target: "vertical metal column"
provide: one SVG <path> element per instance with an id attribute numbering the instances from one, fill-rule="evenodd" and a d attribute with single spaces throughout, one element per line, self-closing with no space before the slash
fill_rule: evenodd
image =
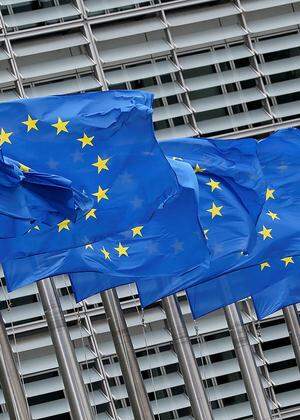
<path id="1" fill-rule="evenodd" d="M 227 305 L 224 310 L 228 326 L 233 343 L 237 359 L 240 367 L 246 390 L 255 420 L 271 420 L 271 416 L 265 392 L 262 383 L 254 358 L 250 344 L 240 316 L 240 314 L 235 304 Z"/>
<path id="2" fill-rule="evenodd" d="M 127 389 L 128 395 L 135 420 L 153 420 L 154 418 L 148 396 L 144 384 L 133 347 L 123 312 L 115 289 L 110 289 L 101 293 L 101 296 L 112 336 L 120 365 L 124 381 Z"/>
<path id="3" fill-rule="evenodd" d="M 190 400 L 193 415 L 196 420 L 213 420 L 211 409 L 206 394 L 200 374 L 199 368 L 197 363 L 189 337 L 183 316 L 176 296 L 170 296 L 162 299 L 162 304 L 165 311 L 168 325 L 172 335 L 174 348 L 178 357 L 180 369 L 184 379 L 187 394 Z"/>
<path id="4" fill-rule="evenodd" d="M 23 387 L 16 366 L 3 319 L 0 312 L 0 380 L 10 420 L 31 420 L 31 415 L 27 403 Z"/>
<path id="5" fill-rule="evenodd" d="M 298 314 L 297 309 L 294 305 L 290 305 L 284 308 L 283 309 L 283 313 L 290 337 L 291 342 L 295 355 L 296 361 L 299 369 L 300 371 L 300 331 L 299 318 Z"/>
<path id="6" fill-rule="evenodd" d="M 76 357 L 74 347 L 70 337 L 54 282 L 52 278 L 37 281 L 38 288 L 52 340 L 57 358 L 61 375 L 70 407 L 71 415 L 73 420 L 91 420 L 94 418 L 87 393 Z"/>

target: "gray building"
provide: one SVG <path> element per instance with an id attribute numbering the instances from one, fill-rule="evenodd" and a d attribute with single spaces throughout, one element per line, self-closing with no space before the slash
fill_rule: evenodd
<path id="1" fill-rule="evenodd" d="M 158 138 L 197 136 L 241 137 L 262 135 L 276 128 L 300 125 L 300 2 L 284 0 L 84 0 L 0 0 L 0 102 L 15 98 L 106 89 L 147 89 L 155 94 L 154 125 Z M 2 274 L 0 291 L 1 309 L 34 419 L 69 419 L 69 408 L 36 285 L 27 286 L 8 295 Z M 131 409 L 100 297 L 95 296 L 78 305 L 74 301 L 67 276 L 59 276 L 56 282 L 64 312 L 91 401 L 97 419 L 133 419 Z M 164 311 L 160 303 L 142 312 L 134 284 L 117 289 L 156 419 L 192 419 L 189 401 L 179 369 Z M 246 419 L 252 416 L 223 311 L 218 311 L 193 322 L 184 293 L 178 295 L 214 414 L 216 420 Z M 242 314 L 274 415 L 274 419 L 300 419 L 300 376 L 281 311 L 258 324 L 249 300 L 240 303 Z M 3 394 L 0 390 L 0 420 L 8 418 Z"/>

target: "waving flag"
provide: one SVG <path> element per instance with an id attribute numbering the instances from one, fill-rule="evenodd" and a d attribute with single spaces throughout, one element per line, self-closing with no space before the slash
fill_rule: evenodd
<path id="1" fill-rule="evenodd" d="M 84 213 L 90 210 L 93 204 L 93 200 L 84 194 L 73 189 L 71 181 L 62 177 L 50 174 L 43 174 L 33 171 L 23 165 L 4 157 L 0 154 L 0 237 L 3 238 L 19 236 L 26 233 L 32 228 L 37 227 L 39 223 L 44 223 L 50 225 L 56 225 L 63 217 L 67 217 L 75 221 L 79 213 Z"/>
<path id="2" fill-rule="evenodd" d="M 219 276 L 204 283 L 196 285 L 187 291 L 193 314 L 197 317 L 233 302 L 258 293 L 265 288 L 274 288 L 273 294 L 276 293 L 278 280 L 281 287 L 289 281 L 290 275 L 296 268 L 297 255 L 300 255 L 300 227 L 299 223 L 300 205 L 300 131 L 296 129 L 288 129 L 278 131 L 258 143 L 257 151 L 267 184 L 267 188 L 265 192 L 265 203 L 261 214 L 257 222 L 257 244 L 248 255 L 233 254 L 230 260 L 222 258 L 211 261 L 214 268 L 214 276 Z M 267 296 L 264 292 L 260 301 Z M 270 293 L 269 304 L 272 306 Z M 230 272 L 223 275 L 226 271 Z"/>
<path id="3" fill-rule="evenodd" d="M 85 246 L 55 253 L 48 253 L 7 261 L 3 266 L 9 291 L 45 277 L 66 273 L 78 273 L 71 276 L 72 283 L 76 298 L 80 300 L 102 290 L 131 282 L 133 277 L 140 278 L 151 283 L 153 278 L 178 277 L 183 273 L 196 267 L 199 272 L 206 272 L 209 261 L 209 255 L 206 243 L 199 222 L 197 209 L 198 201 L 198 183 L 192 167 L 186 163 L 173 161 L 172 165 L 176 172 L 181 189 L 177 195 L 168 200 L 155 212 L 148 223 L 140 225 L 134 225 L 128 230 L 94 243 L 87 241 Z"/>
<path id="4" fill-rule="evenodd" d="M 68 217 L 57 222 L 55 227 L 50 228 L 43 223 L 38 225 L 38 230 L 32 230 L 17 241 L 6 239 L 0 240 L 1 260 L 9 257 L 35 255 L 40 253 L 63 250 L 85 244 L 88 237 L 91 242 L 146 222 L 159 205 L 177 192 L 178 188 L 176 177 L 154 138 L 152 123 L 152 95 L 142 92 L 114 91 L 50 97 L 13 101 L 0 104 L 0 142 L 4 155 L 13 160 L 22 163 L 23 168 L 28 168 L 27 178 L 32 180 L 37 176 L 31 173 L 31 168 L 40 173 L 49 173 L 72 180 L 73 188 L 94 200 L 94 206 L 74 222 Z"/>
<path id="5" fill-rule="evenodd" d="M 232 140 L 218 140 L 202 139 L 184 139 L 170 140 L 160 143 L 166 155 L 187 162 L 191 164 L 197 177 L 199 188 L 198 208 L 200 221 L 211 256 L 210 269 L 204 274 L 198 271 L 197 267 L 179 277 L 165 278 L 152 278 L 151 281 L 135 280 L 138 288 L 142 305 L 146 306 L 161 298 L 218 275 L 238 263 L 253 247 L 257 241 L 256 224 L 264 203 L 265 181 L 257 154 L 257 143 L 255 139 Z"/>

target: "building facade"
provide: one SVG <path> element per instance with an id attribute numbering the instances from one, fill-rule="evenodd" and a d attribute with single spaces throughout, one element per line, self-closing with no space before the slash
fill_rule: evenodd
<path id="1" fill-rule="evenodd" d="M 300 2 L 283 0 L 42 0 L 0 0 L 0 100 L 103 89 L 147 89 L 155 94 L 153 119 L 158 139 L 194 136 L 242 137 L 264 135 L 277 127 L 300 126 Z M 7 295 L 3 274 L 0 289 L 1 309 L 34 419 L 70 419 L 69 408 L 36 285 L 31 285 Z M 101 419 L 133 419 L 130 405 L 100 297 L 95 296 L 78 305 L 75 304 L 67 275 L 55 279 L 62 305 L 96 418 Z M 117 289 L 156 419 L 192 419 L 190 405 L 179 369 L 164 311 L 159 303 L 141 312 L 135 286 L 131 284 Z M 182 309 L 216 420 L 248 419 L 252 416 L 223 311 L 218 311 L 193 322 L 184 294 L 178 294 Z M 257 324 L 250 300 L 240 302 L 242 314 L 270 402 L 274 419 L 300 419 L 300 376 L 281 311 Z M 0 420 L 8 418 L 3 395 L 0 390 Z"/>

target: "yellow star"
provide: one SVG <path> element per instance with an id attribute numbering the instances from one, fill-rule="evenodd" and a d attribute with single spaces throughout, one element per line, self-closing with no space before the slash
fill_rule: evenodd
<path id="1" fill-rule="evenodd" d="M 109 190 L 108 188 L 103 190 L 99 185 L 98 187 L 98 191 L 92 194 L 93 196 L 97 197 L 97 202 L 99 202 L 103 199 L 109 200 L 107 199 L 109 199 L 106 194 Z"/>
<path id="2" fill-rule="evenodd" d="M 217 216 L 222 216 L 221 212 L 221 208 L 222 210 L 223 206 L 216 206 L 214 202 L 213 201 L 212 206 L 210 209 L 206 210 L 211 213 L 211 215 L 212 219 Z"/>
<path id="3" fill-rule="evenodd" d="M 56 128 L 57 132 L 56 134 L 58 135 L 59 134 L 62 132 L 68 132 L 67 126 L 69 122 L 70 121 L 62 121 L 61 118 L 58 118 L 57 122 L 54 124 L 51 125 L 55 128 Z"/>
<path id="4" fill-rule="evenodd" d="M 111 260 L 110 255 L 110 253 L 106 250 L 104 246 L 103 246 L 101 250 L 99 251 L 102 252 L 105 258 L 105 261 L 106 259 Z"/>
<path id="5" fill-rule="evenodd" d="M 270 265 L 267 261 L 262 263 L 261 262 L 260 267 L 261 271 L 262 271 L 266 268 L 270 268 Z"/>
<path id="6" fill-rule="evenodd" d="M 137 226 L 131 229 L 133 233 L 133 237 L 138 236 L 142 237 L 143 236 L 141 230 L 142 232 L 142 230 L 144 226 Z"/>
<path id="7" fill-rule="evenodd" d="M 89 249 L 94 250 L 93 245 L 91 244 L 86 244 L 85 247 L 86 251 L 87 250 Z"/>
<path id="8" fill-rule="evenodd" d="M 6 131 L 2 128 L 1 127 L 0 140 L 0 146 L 4 145 L 3 144 L 3 143 L 7 143 L 11 144 L 11 142 L 9 138 L 13 133 L 11 132 L 4 132 Z"/>
<path id="9" fill-rule="evenodd" d="M 209 229 L 204 229 L 206 230 L 203 230 L 204 235 L 206 240 L 208 240 L 208 235 Z"/>
<path id="10" fill-rule="evenodd" d="M 211 192 L 212 192 L 216 189 L 221 189 L 220 184 L 220 182 L 215 181 L 211 178 L 210 177 L 210 181 L 205 184 L 211 187 Z"/>
<path id="11" fill-rule="evenodd" d="M 22 124 L 26 125 L 27 127 L 27 132 L 28 132 L 32 129 L 38 130 L 37 125 L 36 125 L 38 121 L 38 119 L 32 119 L 30 115 L 29 114 L 27 120 L 22 122 Z"/>
<path id="12" fill-rule="evenodd" d="M 259 230 L 259 235 L 260 233 L 263 237 L 263 241 L 264 240 L 268 238 L 272 238 L 272 237 L 271 233 L 272 229 L 269 229 L 264 226 L 263 227 L 263 228 L 260 232 Z"/>
<path id="13" fill-rule="evenodd" d="M 203 173 L 205 170 L 205 168 L 200 167 L 198 163 L 197 163 L 194 168 L 194 172 L 197 174 L 198 173 Z"/>
<path id="14" fill-rule="evenodd" d="M 21 171 L 25 172 L 29 172 L 30 170 L 31 169 L 27 166 L 21 163 L 20 162 L 20 166 L 19 167 Z"/>
<path id="15" fill-rule="evenodd" d="M 277 219 L 278 220 L 280 220 L 280 218 L 279 218 L 277 213 L 273 213 L 273 212 L 269 210 L 266 214 L 271 217 L 273 221 Z"/>
<path id="16" fill-rule="evenodd" d="M 66 219 L 61 222 L 57 224 L 58 228 L 58 232 L 61 232 L 63 229 L 70 230 L 69 226 L 70 222 L 70 220 L 68 219 Z"/>
<path id="17" fill-rule="evenodd" d="M 98 175 L 101 171 L 102 170 L 109 170 L 107 166 L 107 164 L 109 160 L 109 158 L 105 159 L 101 159 L 101 158 L 98 154 L 97 159 L 98 159 L 97 162 L 96 162 L 91 165 L 97 167 L 98 171 Z"/>
<path id="18" fill-rule="evenodd" d="M 289 256 L 291 257 L 286 257 L 281 259 L 281 262 L 282 260 L 285 264 L 285 267 L 289 266 L 287 265 L 291 263 L 294 264 L 294 262 L 293 257 Z"/>
<path id="19" fill-rule="evenodd" d="M 85 219 L 87 220 L 92 217 L 93 218 L 97 219 L 95 218 L 97 218 L 95 212 L 96 214 L 96 208 L 93 208 L 89 210 L 85 215 Z"/>
<path id="20" fill-rule="evenodd" d="M 94 146 L 93 143 L 94 136 L 89 137 L 85 134 L 87 133 L 83 133 L 83 137 L 81 138 L 76 139 L 82 143 L 82 147 L 83 149 L 86 145 L 93 146 Z"/>
<path id="21" fill-rule="evenodd" d="M 268 187 L 265 193 L 266 201 L 269 199 L 275 199 L 274 195 L 275 189 L 270 189 Z"/>
<path id="22" fill-rule="evenodd" d="M 127 256 L 128 256 L 128 255 L 127 251 L 129 247 L 127 247 L 123 246 L 119 241 L 119 243 L 118 247 L 114 248 L 118 253 L 120 258 L 122 255 Z"/>

